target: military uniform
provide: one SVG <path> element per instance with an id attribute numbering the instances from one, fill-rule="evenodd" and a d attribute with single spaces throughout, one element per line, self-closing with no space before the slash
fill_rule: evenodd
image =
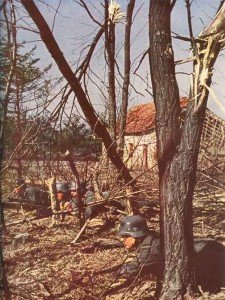
<path id="1" fill-rule="evenodd" d="M 91 189 L 91 187 L 90 186 L 88 190 L 86 187 L 86 185 L 84 181 L 81 181 L 80 184 L 80 191 L 79 189 L 80 196 L 82 203 L 80 203 L 82 211 L 83 209 L 83 204 L 85 205 L 90 203 L 94 201 L 94 193 Z M 71 197 L 70 206 L 71 206 L 73 210 L 77 210 L 77 213 L 75 214 L 78 214 L 79 207 L 79 203 L 77 194 L 78 190 L 78 186 L 76 182 L 72 182 L 70 186 L 70 192 L 74 191 L 75 192 L 75 196 L 72 195 Z M 92 207 L 87 207 L 84 211 L 86 221 L 88 219 L 89 219 L 93 217 L 94 208 Z"/>
<path id="2" fill-rule="evenodd" d="M 85 220 L 90 219 L 96 216 L 97 210 L 96 212 L 96 207 L 93 206 L 93 207 L 90 206 L 85 209 Z M 85 193 L 84 198 L 84 204 L 89 204 L 93 202 L 94 202 L 95 198 L 95 196 L 94 192 L 90 189 Z"/>
<path id="3" fill-rule="evenodd" d="M 67 182 L 57 182 L 56 185 L 56 195 L 57 199 L 54 199 L 54 195 L 53 197 L 54 207 L 55 205 L 54 210 L 56 210 L 57 212 L 58 209 L 63 212 L 63 211 L 67 210 L 67 207 L 69 203 L 69 186 Z M 60 214 L 59 216 L 62 222 L 65 218 L 65 214 Z M 59 207 L 56 206 L 59 205 Z"/>
<path id="4" fill-rule="evenodd" d="M 49 193 L 37 187 L 33 187 L 28 185 L 22 180 L 20 179 L 17 183 L 18 187 L 17 190 L 17 194 L 20 200 L 21 199 L 25 204 L 26 202 L 32 204 L 37 205 L 36 212 L 37 216 L 49 215 L 51 212 L 49 206 L 50 208 L 50 202 Z"/>
<path id="5" fill-rule="evenodd" d="M 132 260 L 128 262 L 123 265 L 119 273 L 124 275 L 142 273 L 150 270 L 152 274 L 156 275 L 156 276 L 160 274 L 161 269 L 160 260 L 160 240 L 157 233 L 153 231 L 149 231 L 149 235 L 147 235 L 141 243 L 136 250 Z"/>
<path id="6" fill-rule="evenodd" d="M 162 270 L 162 260 L 160 252 L 160 239 L 158 234 L 153 231 L 148 231 L 146 222 L 141 216 L 129 216 L 124 219 L 119 230 L 119 234 L 126 237 L 130 236 L 139 239 L 139 245 L 135 253 L 135 257 L 129 262 L 125 263 L 119 271 L 120 275 L 127 276 L 135 275 L 141 273 L 149 273 L 160 277 Z M 202 287 L 203 291 L 207 291 L 215 293 L 219 291 L 221 287 L 225 287 L 225 246 L 213 239 L 205 238 L 194 239 L 194 248 L 195 256 L 194 258 L 197 284 Z"/>

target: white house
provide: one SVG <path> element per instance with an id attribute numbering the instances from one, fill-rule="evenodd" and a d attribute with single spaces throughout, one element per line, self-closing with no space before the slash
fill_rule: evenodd
<path id="1" fill-rule="evenodd" d="M 133 107 L 128 111 L 126 128 L 125 131 L 125 139 L 124 160 L 130 169 L 149 169 L 157 164 L 156 147 L 155 118 L 155 107 L 153 102 L 145 104 L 141 104 Z M 225 149 L 225 121 L 214 115 L 211 111 L 207 110 L 202 137 L 201 146 L 214 151 Z M 185 112 L 187 106 L 188 100 L 186 97 L 180 99 L 181 110 Z"/>

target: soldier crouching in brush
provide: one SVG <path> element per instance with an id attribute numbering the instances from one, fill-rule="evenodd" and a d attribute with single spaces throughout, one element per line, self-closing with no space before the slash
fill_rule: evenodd
<path id="1" fill-rule="evenodd" d="M 67 206 L 68 206 L 70 202 L 69 193 L 69 186 L 67 182 L 57 182 L 56 185 L 56 195 L 59 206 L 59 210 L 63 212 L 63 211 L 67 211 Z M 61 221 L 64 221 L 65 217 L 65 214 L 61 214 L 60 217 Z"/>
<path id="2" fill-rule="evenodd" d="M 136 250 L 135 258 L 131 261 L 124 264 L 123 265 L 119 272 L 119 276 L 128 278 L 134 275 L 137 275 L 142 273 L 146 273 L 161 277 L 162 271 L 162 256 L 160 253 L 160 239 L 157 233 L 148 229 L 146 221 L 144 218 L 138 215 L 128 216 L 123 219 L 120 225 L 118 234 L 121 236 L 125 247 L 128 249 Z M 197 284 L 201 287 L 203 291 L 207 291 L 211 293 L 218 293 L 222 287 L 225 287 L 225 246 L 222 244 L 212 239 L 206 238 L 198 238 L 194 240 L 195 264 L 196 280 Z"/>
<path id="3" fill-rule="evenodd" d="M 85 220 L 89 219 L 92 217 L 93 209 L 92 207 L 88 207 L 84 209 L 84 205 L 94 202 L 94 196 L 95 196 L 91 185 L 90 185 L 86 187 L 86 185 L 84 181 L 82 181 L 81 180 L 80 185 L 79 189 L 78 186 L 77 182 L 72 182 L 69 189 L 70 193 L 70 198 L 71 200 L 68 207 L 72 210 L 77 210 L 77 216 L 78 214 L 79 209 L 80 209 L 84 210 Z M 78 188 L 79 190 L 79 198 L 78 195 Z"/>
<path id="4" fill-rule="evenodd" d="M 26 183 L 24 179 L 21 178 L 17 181 L 16 185 L 15 192 L 17 198 L 14 198 L 20 200 L 22 206 L 31 205 L 35 208 L 37 217 L 45 216 L 49 216 L 51 212 L 49 208 L 50 206 L 50 202 L 49 193 L 45 190 L 41 189 L 40 187 L 32 186 Z"/>

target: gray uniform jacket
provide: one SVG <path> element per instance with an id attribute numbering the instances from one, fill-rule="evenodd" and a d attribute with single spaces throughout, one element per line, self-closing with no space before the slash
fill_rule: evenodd
<path id="1" fill-rule="evenodd" d="M 136 274 L 140 272 L 144 272 L 150 270 L 151 270 L 151 273 L 155 273 L 160 272 L 161 268 L 160 263 L 160 241 L 159 237 L 157 233 L 153 231 L 150 231 L 149 235 L 145 238 L 138 248 L 132 261 L 129 262 L 124 264 L 120 271 L 120 274 Z"/>
<path id="2" fill-rule="evenodd" d="M 201 286 L 204 291 L 214 292 L 218 292 L 221 287 L 225 287 L 225 246 L 215 240 L 207 238 L 199 238 L 194 240 L 194 244 L 195 258 L 194 257 L 195 264 L 196 278 L 197 284 Z M 156 232 L 150 231 L 149 235 L 145 238 L 139 247 L 136 252 L 133 260 L 129 262 L 124 264 L 120 271 L 120 275 L 136 275 L 140 273 L 148 273 L 157 276 L 161 274 L 162 270 L 161 258 L 160 251 L 160 241 L 159 237 Z"/>

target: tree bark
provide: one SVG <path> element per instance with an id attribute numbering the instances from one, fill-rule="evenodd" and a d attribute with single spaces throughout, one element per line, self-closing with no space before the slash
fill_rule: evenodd
<path id="1" fill-rule="evenodd" d="M 8 32 L 7 31 L 8 39 L 8 44 L 12 43 L 12 47 L 10 57 L 11 61 L 10 62 L 10 69 L 7 77 L 5 89 L 3 93 L 0 93 L 0 171 L 2 168 L 2 163 L 4 151 L 5 133 L 5 127 L 7 119 L 7 114 L 9 101 L 9 97 L 12 81 L 15 71 L 17 60 L 16 55 L 17 51 L 17 47 L 15 43 L 15 32 L 14 27 L 16 20 L 14 19 L 15 15 L 14 11 L 14 7 L 15 6 L 11 5 L 12 15 L 12 20 L 8 20 L 5 6 L 7 2 L 2 3 L 1 8 L 3 11 Z M 0 284 L 1 298 L 3 295 L 5 300 L 10 300 L 11 296 L 6 273 L 6 269 L 4 260 L 3 255 L 4 242 L 5 226 L 4 212 L 2 200 L 2 190 L 0 187 Z M 12 24 L 12 32 L 10 32 L 9 28 L 9 24 Z M 2 31 L 0 31 L 0 36 L 2 39 Z M 10 35 L 12 35 L 12 42 L 10 36 Z"/>
<path id="2" fill-rule="evenodd" d="M 109 131 L 112 139 L 116 144 L 116 103 L 115 82 L 115 25 L 112 20 L 109 19 L 108 14 L 108 0 L 105 0 L 105 39 L 106 59 L 108 67 L 108 95 L 109 127 Z"/>
<path id="3" fill-rule="evenodd" d="M 126 124 L 127 116 L 128 100 L 129 96 L 130 74 L 131 65 L 130 56 L 130 39 L 131 35 L 132 17 L 135 4 L 135 0 L 130 0 L 130 1 L 127 7 L 127 15 L 125 29 L 124 53 L 124 76 L 122 94 L 121 112 L 120 116 L 119 137 L 118 145 L 120 156 L 123 157 L 124 147 L 124 137 Z"/>
<path id="4" fill-rule="evenodd" d="M 95 112 L 93 107 L 88 100 L 79 82 L 69 66 L 52 34 L 51 30 L 35 4 L 33 1 L 25 0 L 20 0 L 38 28 L 40 32 L 41 37 L 47 48 L 50 53 L 57 64 L 61 72 L 70 85 L 78 100 L 80 106 L 89 124 L 94 132 L 102 139 L 110 159 L 116 168 L 119 174 L 120 179 L 123 179 L 126 183 L 134 181 L 128 170 L 119 156 L 116 149 L 116 146 L 113 142 L 105 126 L 97 116 Z"/>
<path id="5" fill-rule="evenodd" d="M 150 40 L 150 50 L 149 54 L 152 84 L 156 110 L 156 128 L 159 174 L 160 212 L 162 251 L 165 263 L 163 277 L 163 281 L 160 294 L 160 299 L 183 299 L 185 295 L 192 298 L 195 285 L 194 280 L 193 257 L 193 237 L 192 204 L 194 190 L 196 179 L 197 162 L 201 135 L 205 114 L 212 73 L 212 69 L 222 45 L 219 41 L 222 30 L 224 35 L 224 26 L 216 36 L 211 26 L 201 37 L 204 42 L 193 45 L 195 57 L 193 83 L 190 92 L 190 97 L 183 127 L 181 129 L 180 116 L 179 93 L 175 76 L 174 57 L 171 42 L 170 15 L 171 8 L 169 0 L 160 1 L 150 0 L 150 20 L 149 24 Z M 208 35 L 213 32 L 215 36 Z M 219 23 L 216 28 L 221 28 Z"/>
<path id="6" fill-rule="evenodd" d="M 22 135 L 21 116 L 21 103 L 20 99 L 21 99 L 19 91 L 19 86 L 18 81 L 17 74 L 15 71 L 16 87 L 16 93 L 15 98 L 16 96 L 15 103 L 16 121 L 15 140 L 17 145 L 19 145 L 21 142 Z M 16 154 L 17 168 L 17 173 L 18 179 L 22 178 L 22 168 L 23 170 L 22 161 L 22 147 L 20 147 L 17 152 Z"/>

